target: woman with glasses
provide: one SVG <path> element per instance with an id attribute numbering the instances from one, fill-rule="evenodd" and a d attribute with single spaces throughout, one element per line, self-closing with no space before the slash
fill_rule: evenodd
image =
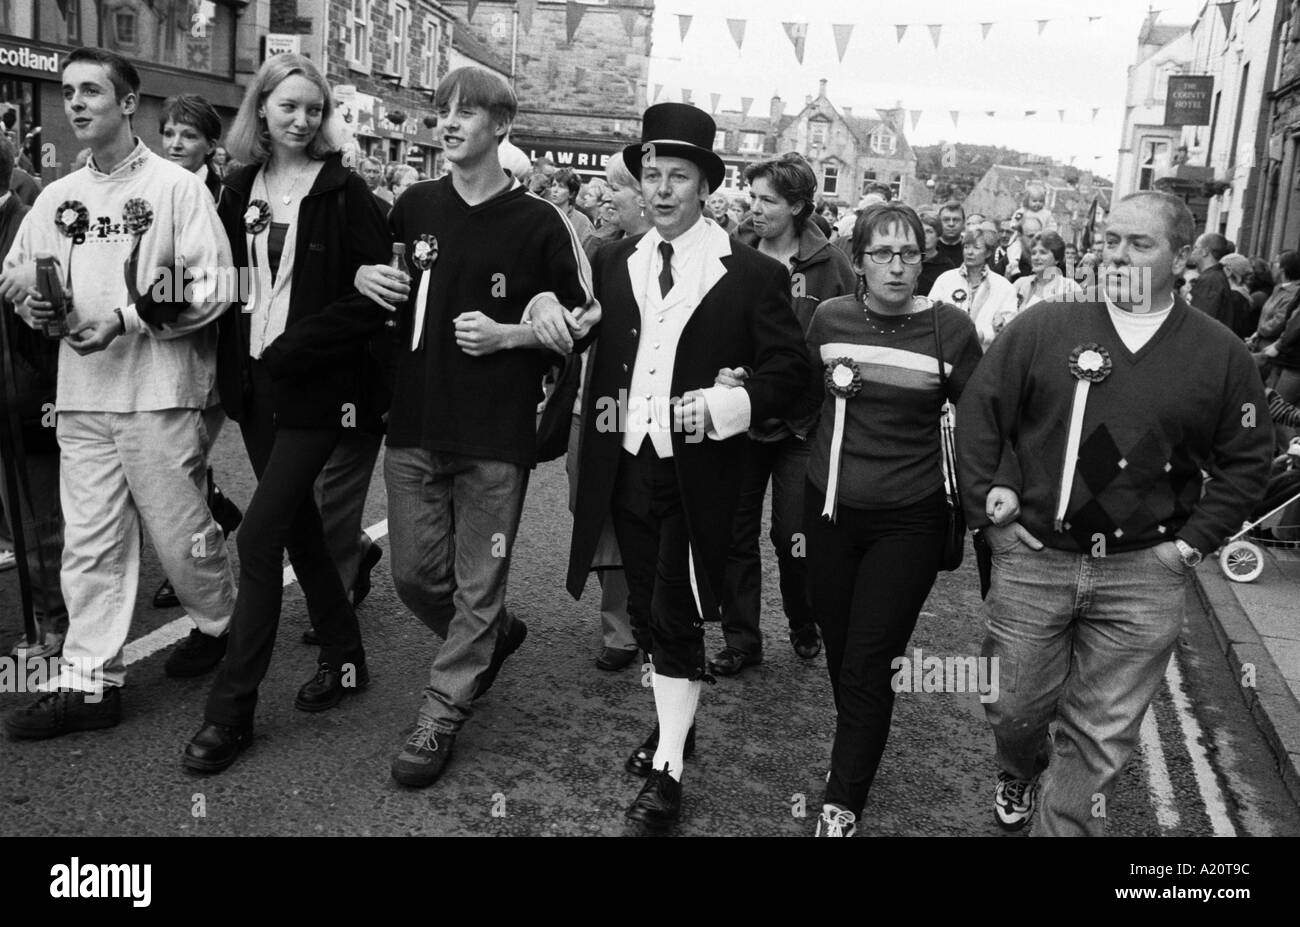
<path id="1" fill-rule="evenodd" d="M 925 229 L 916 213 L 904 204 L 888 203 L 870 206 L 858 217 L 851 240 L 859 292 L 820 303 L 808 331 L 808 347 L 819 360 L 810 383 L 809 401 L 822 409 L 809 462 L 804 515 L 809 593 L 824 642 L 837 716 L 830 772 L 817 832 L 819 836 L 852 836 L 860 818 L 887 740 L 893 704 L 892 661 L 903 654 L 939 570 L 948 516 L 941 467 L 940 414 L 944 401 L 956 402 L 981 356 L 978 333 L 969 316 L 958 308 L 915 296 L 924 256 Z"/>
<path id="2" fill-rule="evenodd" d="M 1080 298 L 1081 290 L 1078 284 L 1065 273 L 1066 267 L 1065 261 L 1066 245 L 1060 235 L 1052 231 L 1038 233 L 1033 240 L 1029 255 L 1032 272 L 1017 279 L 1015 283 L 1018 304 L 1021 311 L 1039 302 L 1070 301 Z"/>

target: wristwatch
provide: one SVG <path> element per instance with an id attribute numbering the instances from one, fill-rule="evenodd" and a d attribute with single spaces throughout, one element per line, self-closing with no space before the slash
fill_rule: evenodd
<path id="1" fill-rule="evenodd" d="M 1203 556 L 1200 551 L 1181 539 L 1175 538 L 1174 542 L 1179 551 L 1180 557 L 1184 565 L 1190 569 L 1196 567 L 1201 563 Z"/>

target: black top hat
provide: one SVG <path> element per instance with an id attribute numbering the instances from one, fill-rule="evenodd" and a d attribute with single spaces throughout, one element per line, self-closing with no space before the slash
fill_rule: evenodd
<path id="1" fill-rule="evenodd" d="M 723 161 L 712 149 L 716 133 L 716 124 L 708 114 L 692 105 L 667 102 L 650 106 L 643 115 L 642 142 L 624 147 L 623 158 L 626 166 L 634 178 L 640 181 L 642 165 L 652 156 L 677 157 L 688 160 L 700 167 L 704 174 L 711 192 L 722 184 L 726 171 Z"/>

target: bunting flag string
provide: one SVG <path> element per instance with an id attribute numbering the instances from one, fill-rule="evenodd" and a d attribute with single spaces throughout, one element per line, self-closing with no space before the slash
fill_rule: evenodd
<path id="1" fill-rule="evenodd" d="M 743 116 L 747 118 L 749 116 L 750 110 L 755 99 L 751 97 L 742 97 L 741 100 Z"/>
<path id="2" fill-rule="evenodd" d="M 941 31 L 942 31 L 942 24 L 929 24 L 928 27 L 935 47 L 937 50 L 939 44 Z"/>
<path id="3" fill-rule="evenodd" d="M 1236 5 L 1235 0 L 1232 2 L 1223 2 L 1217 3 L 1217 7 L 1222 17 L 1225 31 L 1230 32 L 1232 20 Z"/>
<path id="4" fill-rule="evenodd" d="M 579 3 L 574 0 L 569 0 L 566 4 L 566 44 L 571 44 L 587 8 L 585 4 Z"/>
<path id="5" fill-rule="evenodd" d="M 852 24 L 833 24 L 832 28 L 837 49 L 839 62 L 843 63 L 848 44 L 854 28 Z"/>
<path id="6" fill-rule="evenodd" d="M 794 48 L 797 59 L 801 65 L 804 61 L 808 23 L 786 22 L 782 24 Z"/>
<path id="7" fill-rule="evenodd" d="M 988 36 L 991 29 L 994 24 L 993 22 L 981 22 L 982 35 L 982 39 L 987 39 Z"/>
<path id="8" fill-rule="evenodd" d="M 897 39 L 900 44 L 908 28 L 907 24 L 899 24 L 895 26 Z"/>
<path id="9" fill-rule="evenodd" d="M 710 93 L 711 103 L 711 107 L 710 112 L 712 115 L 716 115 L 721 98 L 721 94 L 716 92 Z"/>
<path id="10" fill-rule="evenodd" d="M 747 22 L 745 19 L 734 19 L 728 18 L 727 24 L 737 48 L 743 50 L 743 43 Z"/>
<path id="11" fill-rule="evenodd" d="M 633 39 L 635 35 L 636 24 L 639 18 L 639 14 L 637 10 L 633 8 L 621 8 L 619 14 L 621 19 L 629 40 Z"/>
<path id="12" fill-rule="evenodd" d="M 960 113 L 960 111 L 956 110 L 950 110 L 949 113 L 954 126 L 957 127 Z"/>
<path id="13" fill-rule="evenodd" d="M 1065 109 L 1058 109 L 1058 119 L 1060 122 L 1064 122 L 1065 116 Z"/>
<path id="14" fill-rule="evenodd" d="M 688 33 L 693 19 L 693 15 L 683 14 L 677 14 L 679 25 L 681 42 L 685 42 Z"/>
<path id="15" fill-rule="evenodd" d="M 1040 37 L 1048 24 L 1049 20 L 1045 19 L 1037 20 L 1037 33 Z"/>
<path id="16" fill-rule="evenodd" d="M 520 21 L 525 33 L 531 33 L 534 16 L 538 0 L 518 0 L 518 6 Z"/>
<path id="17" fill-rule="evenodd" d="M 915 133 L 917 126 L 922 115 L 922 110 L 910 110 L 909 115 L 913 133 Z"/>

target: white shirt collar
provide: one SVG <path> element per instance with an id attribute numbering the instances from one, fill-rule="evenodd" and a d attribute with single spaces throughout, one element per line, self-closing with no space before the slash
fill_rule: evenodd
<path id="1" fill-rule="evenodd" d="M 691 253 L 707 233 L 709 222 L 707 218 L 701 215 L 697 222 L 690 228 L 671 241 L 674 255 Z M 660 243 L 664 241 L 656 225 L 649 230 L 646 235 L 649 244 L 657 251 Z"/>

